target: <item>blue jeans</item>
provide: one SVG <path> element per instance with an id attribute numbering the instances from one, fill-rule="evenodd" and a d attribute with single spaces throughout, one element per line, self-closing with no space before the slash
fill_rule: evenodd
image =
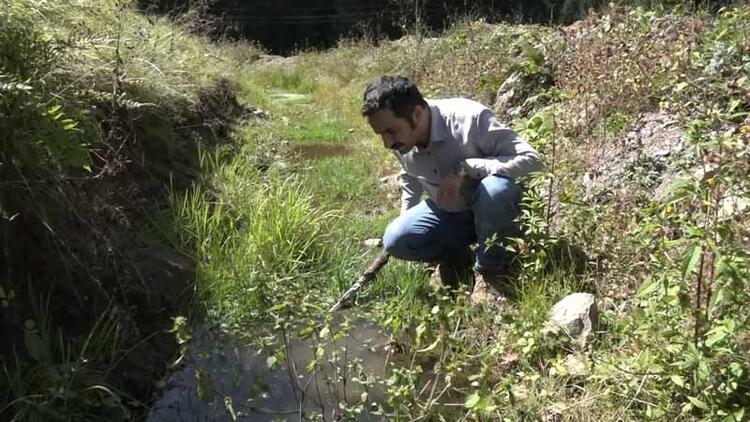
<path id="1" fill-rule="evenodd" d="M 469 210 L 455 213 L 442 210 L 430 199 L 425 200 L 405 212 L 389 224 L 383 237 L 384 247 L 392 256 L 410 261 L 431 262 L 439 262 L 454 254 L 461 253 L 472 243 L 477 242 L 475 269 L 482 273 L 491 274 L 504 273 L 506 269 L 508 254 L 500 244 L 506 236 L 518 236 L 519 230 L 514 220 L 519 215 L 520 187 L 511 179 L 503 176 L 491 175 L 481 180 L 472 196 Z M 498 239 L 488 248 L 485 242 L 494 236 Z"/>

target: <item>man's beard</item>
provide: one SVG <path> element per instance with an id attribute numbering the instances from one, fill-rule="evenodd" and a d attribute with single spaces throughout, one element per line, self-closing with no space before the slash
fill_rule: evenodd
<path id="1" fill-rule="evenodd" d="M 396 142 L 389 148 L 392 150 L 398 151 L 404 147 L 405 145 L 404 143 Z"/>

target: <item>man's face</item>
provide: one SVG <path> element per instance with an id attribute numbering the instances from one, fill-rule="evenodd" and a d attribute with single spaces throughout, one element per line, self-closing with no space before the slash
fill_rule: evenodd
<path id="1" fill-rule="evenodd" d="M 374 132 L 382 137 L 383 143 L 386 148 L 399 151 L 402 154 L 409 152 L 418 141 L 418 135 L 417 128 L 410 125 L 408 119 L 396 117 L 392 110 L 381 110 L 374 113 L 368 117 L 368 121 Z"/>

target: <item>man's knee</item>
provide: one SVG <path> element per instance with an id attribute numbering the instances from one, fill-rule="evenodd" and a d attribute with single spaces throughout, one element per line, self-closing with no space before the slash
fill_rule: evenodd
<path id="1" fill-rule="evenodd" d="M 481 203 L 494 203 L 517 204 L 520 199 L 520 187 L 510 178 L 503 176 L 491 175 L 484 178 L 480 183 L 476 192 L 476 196 L 475 201 Z"/>
<path id="2" fill-rule="evenodd" d="M 383 246 L 386 251 L 393 256 L 399 257 L 405 254 L 406 248 L 406 235 L 408 231 L 408 227 L 405 223 L 404 219 L 399 217 L 392 221 L 386 228 L 383 237 Z"/>
<path id="3" fill-rule="evenodd" d="M 383 236 L 383 247 L 389 254 L 395 257 L 407 260 L 423 260 L 425 254 L 430 254 L 433 248 L 429 247 L 428 245 L 426 232 L 415 228 L 408 219 L 400 217 L 390 223 L 387 227 Z"/>

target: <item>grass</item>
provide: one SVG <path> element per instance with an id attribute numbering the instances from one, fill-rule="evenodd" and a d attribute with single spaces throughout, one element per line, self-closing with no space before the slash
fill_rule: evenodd
<path id="1" fill-rule="evenodd" d="M 518 295 L 506 313 L 498 315 L 471 308 L 462 294 L 456 299 L 426 289 L 427 275 L 421 264 L 390 262 L 359 297 L 359 311 L 390 329 L 396 342 L 403 344 L 406 363 L 383 382 L 389 402 L 382 410 L 395 420 L 469 417 L 478 420 L 529 420 L 551 417 L 561 420 L 637 420 L 666 417 L 679 420 L 745 419 L 740 397 L 731 392 L 722 397 L 713 393 L 723 388 L 706 377 L 705 369 L 724 380 L 734 377 L 739 392 L 746 381 L 742 371 L 722 375 L 705 342 L 699 352 L 689 347 L 693 305 L 685 297 L 696 293 L 676 279 L 674 262 L 652 255 L 643 262 L 637 239 L 654 228 L 642 218 L 659 220 L 648 207 L 639 218 L 627 218 L 632 203 L 590 204 L 581 195 L 575 175 L 583 174 L 582 161 L 590 147 L 601 148 L 637 120 L 639 110 L 653 109 L 667 68 L 681 62 L 677 52 L 687 44 L 672 45 L 677 62 L 666 63 L 635 44 L 627 47 L 624 61 L 609 61 L 605 67 L 589 67 L 572 80 L 564 77 L 566 59 L 586 64 L 592 59 L 576 48 L 604 49 L 618 37 L 651 18 L 642 42 L 657 43 L 670 22 L 683 22 L 684 16 L 615 9 L 584 22 L 589 32 L 562 51 L 549 31 L 535 27 L 504 26 L 488 27 L 472 21 L 459 24 L 435 44 L 417 40 L 377 47 L 364 43 L 344 43 L 330 51 L 302 53 L 284 67 L 267 64 L 243 81 L 249 100 L 263 103 L 273 117 L 262 125 L 261 145 L 291 143 L 275 165 L 309 195 L 309 213 L 321 217 L 317 240 L 328 246 L 309 266 L 294 267 L 292 273 L 313 296 L 303 296 L 306 305 L 275 314 L 276 324 L 320 327 L 320 314 L 375 255 L 360 243 L 366 237 L 378 237 L 398 211 L 392 193 L 377 188 L 377 179 L 397 169 L 357 113 L 363 85 L 385 72 L 411 75 L 430 94 L 444 96 L 459 94 L 482 99 L 512 72 L 522 72 L 527 97 L 541 93 L 558 106 L 516 124 L 555 164 L 555 188 L 562 199 L 556 228 L 547 228 L 547 203 L 542 195 L 528 197 L 532 211 L 526 219 L 527 239 L 522 251 Z M 600 297 L 602 332 L 583 350 L 546 325 L 547 310 L 570 291 L 591 290 Z M 555 244 L 563 240 L 599 253 L 599 263 L 582 268 L 558 260 Z M 649 68 L 654 80 L 618 96 L 613 92 L 622 88 L 599 76 L 615 68 L 620 79 Z M 571 94 L 581 88 L 597 95 L 613 95 L 606 111 L 576 120 L 588 100 Z M 632 289 L 638 286 L 644 271 L 663 280 L 666 289 L 656 296 L 639 295 Z M 716 343 L 737 360 L 737 328 L 715 328 Z M 426 371 L 433 371 L 430 383 L 451 393 L 431 402 L 428 388 L 422 390 Z M 441 56 L 446 44 L 472 46 L 451 59 L 450 66 Z M 277 182 L 273 165 L 260 184 Z M 557 75 L 559 86 L 542 85 L 552 75 Z M 594 138 L 588 143 L 576 143 L 581 133 Z M 627 296 L 610 296 L 610 291 L 618 286 Z M 609 40 L 607 25 L 618 28 Z M 632 92 L 647 92 L 641 102 Z M 281 97 L 278 92 L 305 95 Z M 497 57 L 514 57 L 503 63 Z"/>
<path id="2" fill-rule="evenodd" d="M 0 414 L 13 410 L 14 420 L 54 420 L 62 415 L 69 419 L 108 420 L 125 420 L 131 413 L 123 402 L 119 391 L 106 385 L 106 371 L 119 361 L 123 344 L 123 329 L 116 309 L 111 308 L 103 312 L 87 333 L 79 339 L 64 337 L 63 332 L 50 326 L 49 302 L 36 304 L 34 319 L 25 320 L 24 350 L 14 351 L 10 359 L 3 359 L 0 366 L 4 382 L 2 393 L 3 405 L 0 409 Z M 47 300 L 53 297 L 49 293 Z"/>
<path id="3" fill-rule="evenodd" d="M 383 379 L 370 380 L 385 392 L 386 403 L 375 409 L 391 420 L 748 420 L 747 281 L 750 265 L 740 216 L 734 220 L 717 218 L 723 195 L 748 195 L 747 163 L 743 160 L 748 139 L 747 62 L 748 7 L 731 8 L 714 17 L 613 7 L 583 20 L 576 34 L 560 38 L 554 28 L 461 21 L 437 40 L 410 37 L 395 43 L 342 42 L 337 48 L 257 64 L 238 73 L 258 52 L 245 46 L 210 45 L 163 22 L 120 11 L 120 2 L 104 2 L 100 9 L 84 2 L 50 7 L 40 28 L 60 35 L 97 15 L 92 32 L 101 37 L 83 38 L 57 70 L 31 87 L 44 100 L 43 85 L 55 81 L 61 95 L 82 88 L 84 96 L 67 102 L 62 115 L 39 109 L 36 118 L 65 127 L 64 119 L 91 97 L 117 102 L 132 111 L 159 105 L 160 113 L 199 102 L 199 86 L 218 77 L 238 82 L 242 99 L 269 112 L 269 119 L 250 119 L 230 129 L 231 142 L 215 149 L 202 144 L 199 149 L 200 177 L 186 189 L 172 189 L 168 209 L 157 222 L 164 237 L 196 262 L 195 314 L 283 357 L 288 334 L 300 333 L 321 342 L 337 333 L 326 309 L 368 265 L 377 252 L 362 245 L 365 238 L 378 237 L 398 212 L 397 187 L 380 185 L 380 178 L 394 173 L 398 166 L 358 113 L 364 84 L 386 72 L 410 75 L 431 96 L 463 95 L 490 103 L 501 83 L 512 74 L 520 75 L 519 119 L 510 123 L 545 154 L 550 172 L 528 182 L 524 242 L 516 245 L 519 257 L 518 295 L 504 313 L 469 306 L 466 295 L 429 290 L 424 265 L 393 260 L 359 296 L 355 314 L 379 323 L 392 333 L 391 359 L 400 363 Z M 692 161 L 719 169 L 701 180 L 685 175 L 663 203 L 652 199 L 644 206 L 631 198 L 647 189 L 638 179 L 624 181 L 627 194 L 601 204 L 586 197 L 580 183 L 589 157 L 614 144 L 641 113 L 659 110 L 675 115 L 686 131 Z M 49 364 L 25 356 L 3 363 L 6 385 L 0 392 L 25 419 L 60 410 L 85 420 L 124 411 L 118 394 L 94 378 L 72 378 L 60 372 L 89 353 L 106 369 L 122 357 L 116 320 L 104 315 L 84 342 L 72 347 L 61 341 L 62 358 Z M 601 310 L 601 330 L 583 349 L 546 322 L 548 308 L 564 295 L 581 289 L 597 294 Z M 129 47 L 122 52 L 123 98 L 107 92 L 117 49 L 115 39 Z M 556 249 L 563 241 L 583 248 L 592 258 L 582 268 L 559 259 Z M 341 413 L 352 417 L 371 405 L 364 401 L 342 404 Z M 0 82 L 22 83 L 27 75 L 2 68 Z M 323 350 L 310 365 L 311 372 L 335 357 Z M 167 127 L 154 138 L 178 139 L 177 132 Z M 16 2 L 13 11 L 29 12 L 33 3 Z M 539 95 L 545 102 L 526 108 L 525 99 Z M 57 397 L 52 390 L 76 394 L 72 400 Z"/>
<path id="4" fill-rule="evenodd" d="M 153 359 L 170 359 L 168 347 L 154 346 L 163 335 L 168 316 L 155 316 L 156 309 L 177 312 L 179 291 L 170 291 L 168 300 L 158 291 L 164 280 L 149 284 L 132 256 L 134 245 L 148 246 L 152 258 L 169 250 L 149 228 L 149 221 L 164 215 L 168 186 L 180 192 L 198 176 L 195 152 L 223 140 L 229 121 L 239 113 L 232 105 L 232 83 L 245 66 L 259 57 L 260 51 L 252 45 L 211 43 L 164 18 L 137 13 L 135 3 L 127 0 L 38 2 L 3 0 L 0 15 L 0 132 L 2 219 L 3 260 L 6 271 L 2 283 L 3 343 L 0 347 L 0 420 L 122 420 L 141 417 L 153 385 L 141 379 L 128 385 L 134 377 L 153 378 L 160 369 L 141 363 Z M 44 312 L 36 312 L 36 291 L 46 292 Z"/>

